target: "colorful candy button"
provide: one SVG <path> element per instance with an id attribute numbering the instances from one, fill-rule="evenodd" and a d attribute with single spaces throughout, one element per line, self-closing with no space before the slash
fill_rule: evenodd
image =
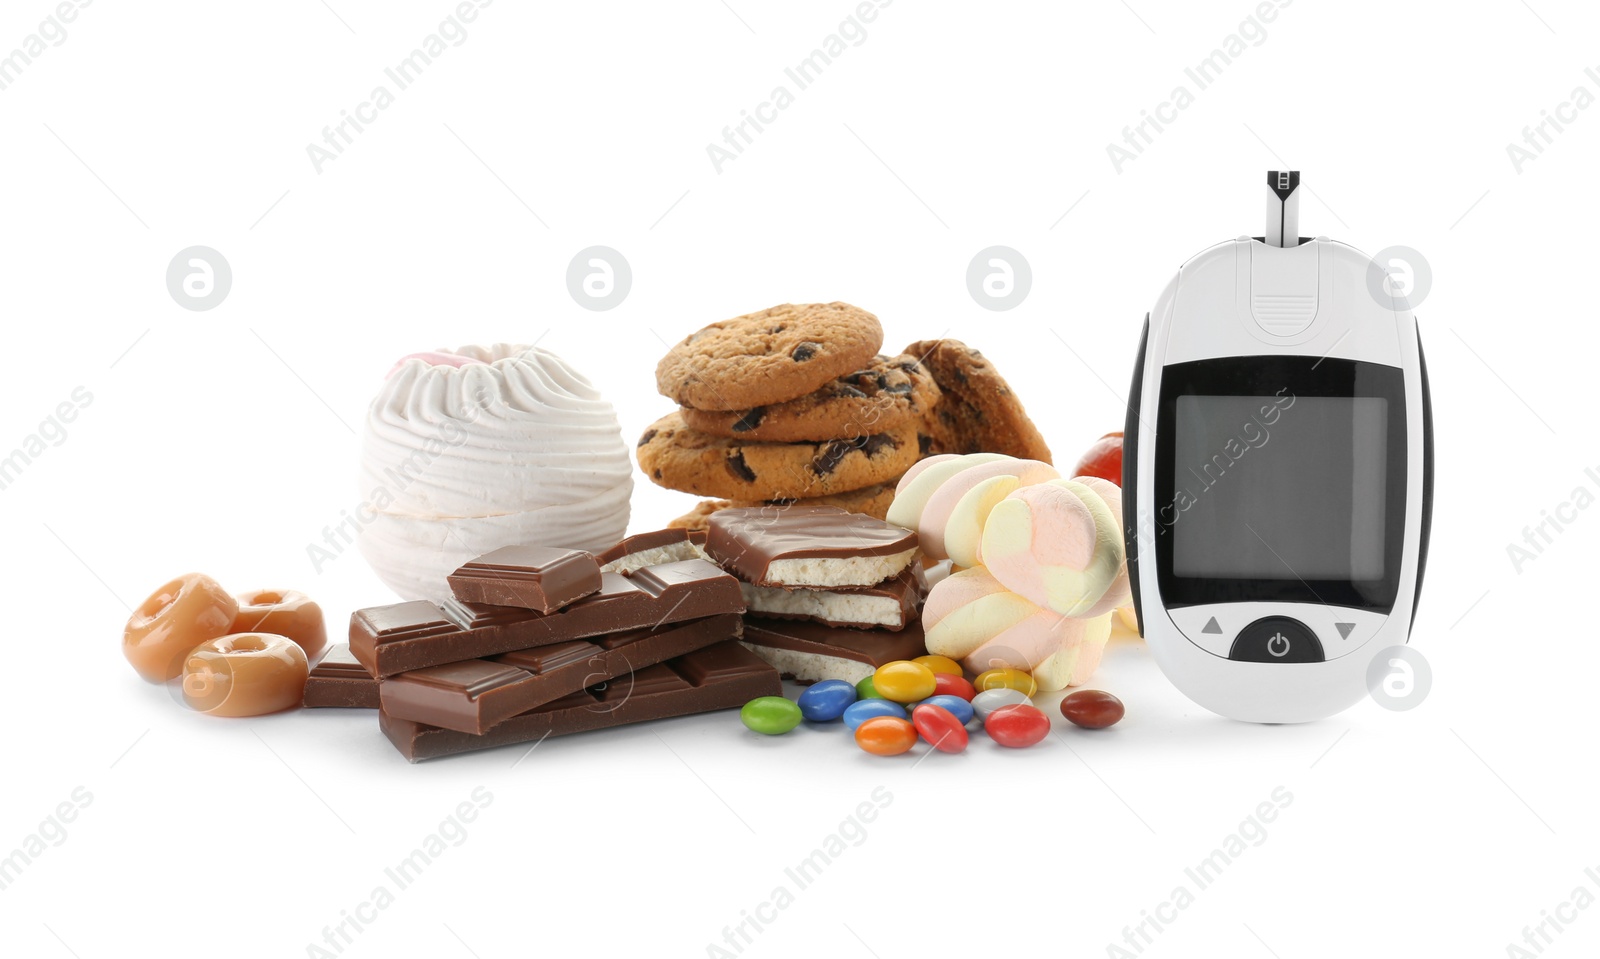
<path id="1" fill-rule="evenodd" d="M 955 659 L 941 655 L 930 654 L 916 657 L 912 661 L 926 666 L 937 675 L 953 675 L 961 678 L 964 674 L 963 667 Z"/>
<path id="2" fill-rule="evenodd" d="M 801 692 L 797 699 L 797 705 L 805 720 L 816 722 L 831 722 L 841 718 L 846 708 L 857 701 L 857 692 L 853 684 L 840 680 L 826 680 L 814 684 Z"/>
<path id="3" fill-rule="evenodd" d="M 990 714 L 995 710 L 1004 706 L 1019 704 L 1030 704 L 1029 698 L 1018 690 L 1007 688 L 997 688 L 980 692 L 972 699 L 971 704 L 978 718 L 986 722 Z"/>
<path id="4" fill-rule="evenodd" d="M 954 675 L 935 672 L 935 695 L 952 695 L 969 702 L 973 699 L 977 692 L 973 684 L 960 675 Z"/>
<path id="5" fill-rule="evenodd" d="M 878 698 L 885 698 L 876 689 L 874 683 L 874 676 L 870 674 L 856 683 L 855 687 L 858 700 L 864 700 Z"/>
<path id="6" fill-rule="evenodd" d="M 974 716 L 974 710 L 970 702 L 957 696 L 945 694 L 936 694 L 912 707 L 911 711 L 914 720 L 916 707 L 923 705 L 934 705 L 945 709 L 952 713 L 963 726 L 971 721 Z"/>
<path id="7" fill-rule="evenodd" d="M 751 700 L 741 708 L 740 719 L 750 730 L 767 735 L 779 735 L 789 732 L 801 722 L 803 712 L 796 703 L 781 696 L 766 696 Z"/>
<path id="8" fill-rule="evenodd" d="M 912 712 L 912 721 L 917 733 L 935 749 L 945 753 L 958 753 L 965 750 L 969 741 L 968 733 L 960 719 L 944 706 L 925 702 L 916 706 Z"/>
<path id="9" fill-rule="evenodd" d="M 926 698 L 935 692 L 936 682 L 934 672 L 926 665 L 911 661 L 895 661 L 879 667 L 872 677 L 873 686 L 884 698 L 901 703 L 913 703 Z"/>
<path id="10" fill-rule="evenodd" d="M 907 714 L 904 708 L 900 705 L 881 698 L 859 700 L 847 707 L 842 715 L 845 726 L 853 733 L 861 724 L 870 719 L 881 717 L 906 718 Z"/>
<path id="11" fill-rule="evenodd" d="M 1003 688 L 1014 689 L 1030 697 L 1037 691 L 1037 686 L 1030 673 L 1011 667 L 1001 667 L 982 672 L 974 682 L 975 688 L 980 692 L 992 689 Z"/>
<path id="12" fill-rule="evenodd" d="M 1064 717 L 1074 724 L 1087 729 L 1101 729 L 1116 724 L 1124 715 L 1125 709 L 1120 699 L 1111 693 L 1100 690 L 1078 690 L 1065 697 L 1060 704 L 1060 709 Z"/>
<path id="13" fill-rule="evenodd" d="M 889 756 L 903 754 L 914 746 L 918 738 L 917 728 L 907 719 L 885 716 L 867 719 L 855 729 L 856 743 L 865 751 L 874 755 Z"/>
<path id="14" fill-rule="evenodd" d="M 1043 740 L 1049 734 L 1050 726 L 1048 716 L 1034 706 L 1023 704 L 1013 704 L 1000 707 L 992 711 L 985 720 L 984 729 L 995 742 L 1005 747 L 1020 748 L 1031 746 Z"/>

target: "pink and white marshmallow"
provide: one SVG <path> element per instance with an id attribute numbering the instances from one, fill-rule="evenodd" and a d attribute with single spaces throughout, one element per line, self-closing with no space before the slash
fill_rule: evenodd
<path id="1" fill-rule="evenodd" d="M 1087 617 L 1120 576 L 1125 558 L 1122 529 L 1104 499 L 1087 485 L 1071 480 L 1052 480 L 1018 489 L 994 506 L 983 529 L 982 548 L 984 564 L 1001 584 L 1037 604 L 1065 616 Z"/>

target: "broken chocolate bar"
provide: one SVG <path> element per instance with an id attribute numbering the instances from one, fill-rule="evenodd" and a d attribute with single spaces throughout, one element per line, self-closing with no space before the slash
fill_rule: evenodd
<path id="1" fill-rule="evenodd" d="M 329 648 L 317 665 L 310 670 L 304 689 L 303 702 L 304 707 L 334 707 L 379 708 L 378 682 L 351 654 L 347 644 L 339 644 Z"/>
<path id="2" fill-rule="evenodd" d="M 914 623 L 899 631 L 838 627 L 819 623 L 784 621 L 746 616 L 742 643 L 782 672 L 783 676 L 804 683 L 836 678 L 855 683 L 886 663 L 912 659 L 927 654 L 921 624 Z"/>
<path id="3" fill-rule="evenodd" d="M 631 681 L 609 683 L 577 692 L 504 721 L 479 736 L 404 720 L 379 711 L 381 729 L 405 758 L 411 762 L 511 744 L 534 743 L 553 736 L 736 707 L 760 696 L 781 694 L 779 672 L 735 641 L 726 641 L 632 673 Z"/>
<path id="4" fill-rule="evenodd" d="M 713 560 L 748 582 L 764 586 L 831 588 L 843 586 L 871 586 L 895 576 L 915 558 L 918 542 L 916 533 L 863 514 L 855 514 L 836 507 L 792 505 L 725 509 L 713 513 L 708 522 L 706 552 Z"/>
<path id="5" fill-rule="evenodd" d="M 737 580 L 703 559 L 646 567 L 629 574 L 603 573 L 601 590 L 549 614 L 508 607 L 449 602 L 442 607 L 423 600 L 361 610 L 351 616 L 349 648 L 358 660 L 379 678 L 418 669 L 634 629 L 648 628 L 744 610 Z"/>
<path id="6" fill-rule="evenodd" d="M 644 567 L 695 558 L 707 558 L 702 546 L 705 541 L 705 532 L 675 528 L 631 535 L 597 556 L 604 572 L 627 572 Z"/>
<path id="7" fill-rule="evenodd" d="M 462 602 L 523 608 L 548 613 L 601 589 L 601 571 L 594 555 L 583 550 L 559 549 L 528 545 L 514 545 L 495 550 L 465 564 L 446 578 L 456 598 Z"/>
<path id="8" fill-rule="evenodd" d="M 383 710 L 392 717 L 479 735 L 506 719 L 591 686 L 620 677 L 652 665 L 741 635 L 741 616 L 731 613 L 650 630 L 623 632 L 591 640 L 543 646 L 486 659 L 471 660 L 402 673 L 384 680 L 380 687 Z"/>

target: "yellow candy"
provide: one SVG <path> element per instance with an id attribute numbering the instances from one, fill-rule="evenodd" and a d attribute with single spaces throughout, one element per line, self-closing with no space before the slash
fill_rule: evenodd
<path id="1" fill-rule="evenodd" d="M 1012 667 L 1000 667 L 980 673 L 974 682 L 974 688 L 980 692 L 992 689 L 1012 689 L 1031 697 L 1038 689 L 1032 676 L 1028 673 Z"/>
<path id="2" fill-rule="evenodd" d="M 880 695 L 891 701 L 901 703 L 917 702 L 933 695 L 937 686 L 934 671 L 922 663 L 910 661 L 896 661 L 880 666 L 872 676 L 873 686 Z"/>
<path id="3" fill-rule="evenodd" d="M 955 660 L 947 656 L 930 654 L 917 657 L 911 662 L 919 663 L 929 668 L 933 673 L 960 676 L 964 675 L 962 666 Z"/>

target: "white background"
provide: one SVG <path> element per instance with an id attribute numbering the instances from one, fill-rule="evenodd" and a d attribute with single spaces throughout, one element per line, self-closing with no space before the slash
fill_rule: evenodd
<path id="1" fill-rule="evenodd" d="M 1253 11 L 1250 2 L 896 3 L 720 175 L 705 152 L 853 10 L 852 3 L 495 4 L 320 175 L 305 152 L 453 10 L 448 2 L 128 5 L 100 0 L 0 92 L 0 273 L 7 348 L 0 450 L 19 445 L 80 385 L 94 400 L 1 495 L 9 602 L 0 854 L 23 842 L 80 785 L 94 798 L 0 895 L 6 955 L 303 956 L 479 786 L 494 798 L 454 845 L 345 947 L 343 955 L 705 954 L 880 786 L 894 798 L 852 846 L 744 947 L 744 955 L 894 956 L 1010 953 L 1103 956 L 1281 785 L 1294 797 L 1254 845 L 1143 948 L 1148 956 L 1502 955 L 1547 913 L 1576 916 L 1546 954 L 1594 954 L 1600 910 L 1564 907 L 1600 858 L 1592 807 L 1593 597 L 1600 510 L 1588 509 L 1518 574 L 1505 550 L 1600 468 L 1593 413 L 1595 165 L 1600 109 L 1586 109 L 1518 174 L 1505 149 L 1583 85 L 1600 95 L 1600 12 L 1582 3 L 1295 2 L 1120 175 L 1105 153 Z M 629 441 L 671 406 L 652 387 L 661 345 L 705 323 L 780 302 L 843 299 L 878 313 L 891 348 L 944 333 L 980 347 L 1008 377 L 1064 463 L 1121 419 L 1141 317 L 1182 259 L 1215 241 L 1261 231 L 1261 171 L 1287 166 L 1305 171 L 1303 227 L 1370 251 L 1404 243 L 1432 262 L 1434 290 L 1418 310 L 1433 377 L 1439 454 L 1433 550 L 1414 642 L 1435 668 L 1432 698 L 1409 714 L 1364 703 L 1324 723 L 1279 728 L 1236 725 L 1194 708 L 1167 685 L 1137 639 L 1117 638 L 1095 683 L 1126 699 L 1127 720 L 1093 736 L 1063 724 L 1037 749 L 1003 753 L 981 735 L 967 755 L 885 762 L 858 751 L 838 728 L 758 741 L 730 712 L 409 766 L 366 712 L 317 711 L 230 722 L 192 714 L 132 674 L 117 645 L 128 607 L 178 571 L 205 570 L 233 588 L 298 586 L 322 601 L 338 634 L 349 610 L 390 598 L 354 550 L 316 573 L 305 548 L 356 503 L 354 426 L 395 357 L 432 346 L 542 338 L 616 403 Z M 610 313 L 578 309 L 563 280 L 573 253 L 596 243 L 622 250 L 634 269 L 632 294 Z M 180 310 L 163 283 L 168 260 L 194 243 L 222 250 L 235 273 L 231 295 L 210 313 Z M 993 243 L 1020 249 L 1033 264 L 1033 291 L 1011 312 L 981 310 L 964 287 L 970 257 Z M 631 529 L 653 529 L 694 502 L 640 478 Z M 0 12 L 0 54 L 21 42 L 54 8 L 44 0 L 14 0 Z"/>

